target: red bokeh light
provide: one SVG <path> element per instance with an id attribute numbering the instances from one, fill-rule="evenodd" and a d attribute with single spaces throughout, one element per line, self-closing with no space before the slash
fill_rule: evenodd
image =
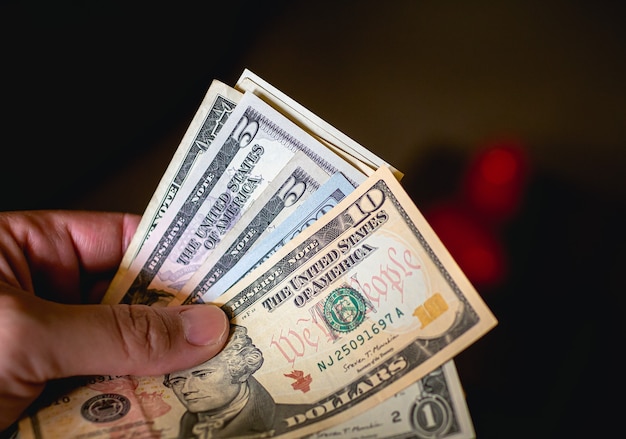
<path id="1" fill-rule="evenodd" d="M 494 286 L 505 280 L 507 273 L 507 258 L 500 234 L 501 227 L 515 215 L 521 206 L 529 169 L 527 158 L 522 143 L 509 140 L 488 143 L 474 156 L 467 166 L 458 193 L 424 212 L 428 221 L 470 281 L 481 287 Z"/>
<path id="2" fill-rule="evenodd" d="M 463 191 L 466 199 L 472 209 L 486 221 L 493 222 L 500 222 L 510 219 L 519 209 L 527 177 L 527 161 L 524 150 L 518 143 L 508 141 L 506 142 L 495 142 L 485 147 L 473 160 L 468 167 L 463 184 Z"/>
<path id="3" fill-rule="evenodd" d="M 460 267 L 471 282 L 483 286 L 493 286 L 504 279 L 506 272 L 505 254 L 501 244 L 492 230 L 470 215 L 468 211 L 457 205 L 446 203 L 435 207 L 429 210 L 426 216 L 429 223 Z"/>

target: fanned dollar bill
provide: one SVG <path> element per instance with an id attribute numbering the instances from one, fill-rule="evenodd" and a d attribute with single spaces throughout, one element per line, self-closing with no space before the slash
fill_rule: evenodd
<path id="1" fill-rule="evenodd" d="M 247 252 L 264 236 L 267 231 L 286 219 L 294 212 L 331 177 L 315 164 L 310 158 L 299 150 L 285 166 L 277 176 L 233 225 L 221 238 L 218 245 L 209 252 L 203 262 L 194 269 L 191 278 L 185 278 L 189 283 L 200 274 L 208 281 L 215 281 L 228 271 L 241 256 Z M 183 300 L 188 303 L 186 295 L 182 285 L 169 289 L 177 294 L 170 304 L 171 305 Z M 162 281 L 161 273 L 156 276 Z"/>
<path id="2" fill-rule="evenodd" d="M 446 416 L 454 416 L 459 423 L 463 415 L 457 394 L 452 412 L 442 412 L 451 398 L 432 390 L 436 369 L 493 327 L 497 322 L 389 170 L 383 167 L 335 206 L 216 300 L 231 317 L 231 337 L 225 349 L 212 359 L 193 368 L 159 377 L 95 377 L 19 423 L 23 438 L 77 438 L 279 437 L 298 438 L 337 428 L 356 428 L 352 422 L 366 410 L 391 411 L 412 421 L 401 426 L 402 433 L 409 427 L 422 433 L 439 428 L 447 434 L 465 431 L 460 423 L 451 431 Z M 399 401 L 406 394 L 417 406 L 411 410 Z M 218 410 L 211 404 L 215 401 L 231 401 Z M 446 388 L 452 383 L 445 377 Z"/>
<path id="3" fill-rule="evenodd" d="M 182 139 L 143 214 L 140 223 L 120 265 L 124 267 L 128 267 L 161 218 L 177 196 L 180 189 L 187 180 L 191 170 L 198 161 L 199 155 L 208 151 L 212 142 L 232 111 L 244 94 L 217 80 L 213 80 L 200 106 Z"/>
<path id="4" fill-rule="evenodd" d="M 348 421 L 310 436 L 306 439 L 340 438 L 345 439 L 398 439 L 402 438 L 429 439 L 435 438 L 446 439 L 471 439 L 476 436 L 456 368 L 453 360 L 450 360 L 410 386 L 380 404 Z"/>
<path id="5" fill-rule="evenodd" d="M 148 438 L 271 437 L 316 439 L 330 437 L 363 438 L 471 438 L 475 435 L 452 358 L 498 323 L 398 183 L 402 173 L 253 73 L 245 69 L 234 89 L 214 80 L 145 211 L 136 233 L 103 302 L 172 305 L 210 301 L 221 306 L 231 317 L 231 336 L 227 347 L 214 358 L 191 369 L 157 377 L 91 377 L 20 422 L 20 438 Z"/>
<path id="6" fill-rule="evenodd" d="M 248 249 L 245 253 L 235 252 L 224 257 L 215 262 L 207 260 L 182 289 L 180 293 L 169 305 L 174 305 L 209 302 L 223 293 L 238 280 L 263 262 L 287 242 L 320 217 L 326 213 L 348 194 L 355 189 L 341 173 L 336 173 L 324 185 L 302 203 L 300 207 L 269 233 L 264 232 L 264 239 Z"/>
<path id="7" fill-rule="evenodd" d="M 218 81 L 214 80 L 178 148 L 147 207 L 144 212 L 136 233 L 104 298 L 103 303 L 115 303 L 120 300 L 128 300 L 127 289 L 130 275 L 128 271 L 132 262 L 160 220 L 180 193 L 181 187 L 188 179 L 191 171 L 198 163 L 199 154 L 210 155 L 217 152 L 215 148 L 209 149 L 215 137 L 246 91 L 254 93 L 279 110 L 302 129 L 309 133 L 328 148 L 343 157 L 357 169 L 369 176 L 379 165 L 390 166 L 398 179 L 402 178 L 402 173 L 326 122 L 322 120 L 304 107 L 247 69 L 245 69 L 236 85 L 241 92 Z M 203 165 L 207 165 L 208 158 L 204 158 Z"/>
<path id="8" fill-rule="evenodd" d="M 265 386 L 277 402 L 302 405 L 301 411 L 284 418 L 276 433 L 290 437 L 300 437 L 348 420 L 362 411 L 373 407 L 416 381 L 460 352 L 496 325 L 495 318 L 389 170 L 382 167 L 333 209 L 289 242 L 273 256 L 214 301 L 229 313 L 234 324 L 248 327 L 255 336 L 255 343 L 265 357 L 263 365 L 255 374 L 255 378 Z"/>
<path id="9" fill-rule="evenodd" d="M 248 69 L 245 69 L 236 83 L 235 88 L 243 92 L 248 91 L 254 93 L 285 115 L 325 145 L 342 156 L 365 174 L 369 175 L 381 166 L 389 167 L 399 181 L 404 174 L 349 137 L 290 97 Z"/>
<path id="10" fill-rule="evenodd" d="M 229 229 L 296 152 L 300 150 L 329 175 L 341 171 L 355 186 L 363 181 L 366 176 L 321 144 L 252 93 L 245 94 L 212 143 L 213 154 L 209 155 L 195 166 L 177 198 L 166 212 L 125 273 L 112 283 L 104 299 L 104 303 L 138 303 L 167 305 L 174 296 L 160 286 L 151 285 L 153 281 L 159 282 L 157 274 L 164 273 L 168 276 L 175 272 L 180 277 L 193 272 L 194 266 L 202 263 L 208 250 L 218 242 L 222 230 Z"/>

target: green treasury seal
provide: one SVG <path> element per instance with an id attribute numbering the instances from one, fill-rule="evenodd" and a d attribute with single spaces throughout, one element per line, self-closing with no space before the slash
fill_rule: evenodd
<path id="1" fill-rule="evenodd" d="M 336 289 L 329 294 L 324 303 L 323 314 L 327 323 L 333 330 L 344 333 L 352 331 L 362 323 L 365 317 L 366 308 L 364 299 L 359 292 L 352 288 L 344 286 Z"/>

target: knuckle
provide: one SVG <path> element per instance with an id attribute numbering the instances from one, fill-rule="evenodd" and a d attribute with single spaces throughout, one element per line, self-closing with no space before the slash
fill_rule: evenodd
<path id="1" fill-rule="evenodd" d="M 157 360 L 171 349 L 172 343 L 167 323 L 163 315 L 145 305 L 127 305 L 113 307 L 117 328 L 123 349 L 127 357 L 140 362 Z"/>

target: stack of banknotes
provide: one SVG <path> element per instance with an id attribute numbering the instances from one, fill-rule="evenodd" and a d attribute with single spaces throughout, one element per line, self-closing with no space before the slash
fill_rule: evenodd
<path id="1" fill-rule="evenodd" d="M 231 318 L 231 339 L 220 355 L 194 368 L 161 376 L 89 376 L 19 422 L 21 438 L 216 438 L 220 437 L 341 438 L 474 438 L 474 430 L 453 358 L 496 325 L 495 318 L 401 186 L 402 173 L 249 70 L 244 71 L 233 89 L 216 79 L 211 85 L 145 211 L 137 232 L 102 302 L 163 306 L 209 303 L 220 305 Z"/>

